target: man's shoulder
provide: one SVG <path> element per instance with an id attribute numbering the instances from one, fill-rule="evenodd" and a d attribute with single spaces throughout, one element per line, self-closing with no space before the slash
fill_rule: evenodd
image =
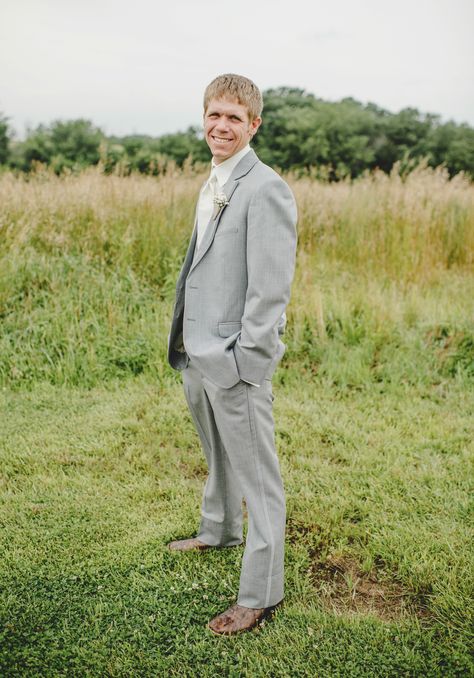
<path id="1" fill-rule="evenodd" d="M 271 185 L 276 187 L 281 186 L 288 186 L 287 183 L 279 173 L 259 159 L 252 168 L 248 175 L 251 185 L 261 187 L 266 184 Z"/>
<path id="2" fill-rule="evenodd" d="M 282 177 L 270 166 L 266 164 L 257 156 L 257 161 L 251 170 L 256 172 L 260 176 L 265 179 L 270 180 L 277 180 L 279 179 L 283 181 Z"/>

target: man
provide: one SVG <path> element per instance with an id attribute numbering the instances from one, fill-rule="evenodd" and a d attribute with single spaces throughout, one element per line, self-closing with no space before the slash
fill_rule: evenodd
<path id="1" fill-rule="evenodd" d="M 259 160 L 249 144 L 261 124 L 262 96 L 255 84 L 245 77 L 227 73 L 209 83 L 204 96 L 204 136 L 212 154 L 212 171 L 199 196 L 194 230 L 176 287 L 176 297 L 168 349 L 169 362 L 175 369 L 182 370 L 185 395 L 205 453 L 209 472 L 203 495 L 200 527 L 197 537 L 171 542 L 168 547 L 176 551 L 203 550 L 214 547 L 226 547 L 242 544 L 242 497 L 248 509 L 248 531 L 242 566 L 237 604 L 209 622 L 209 629 L 218 634 L 231 634 L 250 629 L 270 614 L 283 598 L 285 499 L 275 447 L 271 377 L 286 347 L 280 339 L 286 320 L 285 312 L 294 271 L 296 244 L 296 206 L 291 190 L 278 174 Z"/>

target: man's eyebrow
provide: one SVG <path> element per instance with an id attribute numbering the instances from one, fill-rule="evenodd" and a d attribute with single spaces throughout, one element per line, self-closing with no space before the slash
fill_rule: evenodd
<path id="1" fill-rule="evenodd" d="M 226 115 L 229 117 L 237 118 L 239 121 L 243 121 L 243 117 L 238 114 L 234 113 L 231 113 L 227 114 L 224 112 L 220 112 L 219 110 L 211 109 L 207 112 L 208 117 L 209 116 L 216 115 Z"/>

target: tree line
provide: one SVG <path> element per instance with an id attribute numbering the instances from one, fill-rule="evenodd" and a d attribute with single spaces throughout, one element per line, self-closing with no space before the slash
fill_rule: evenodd
<path id="1" fill-rule="evenodd" d="M 302 89 L 283 87 L 264 91 L 263 123 L 253 142 L 257 152 L 263 161 L 281 170 L 291 170 L 303 173 L 310 172 L 329 179 L 353 178 L 365 171 L 379 168 L 388 173 L 396 162 L 408 168 L 424 159 L 431 166 L 445 165 L 451 176 L 463 170 L 474 178 L 474 128 L 465 123 L 442 122 L 439 115 L 422 113 L 415 108 L 406 108 L 397 113 L 392 113 L 372 103 L 364 104 L 352 98 L 346 98 L 336 102 L 325 101 Z M 197 163 L 209 161 L 209 152 L 199 127 L 189 127 L 186 131 L 154 137 L 146 135 L 107 136 L 89 120 L 58 121 L 29 130 L 24 141 L 15 140 L 6 117 L 0 114 L 0 165 L 20 172 L 30 172 L 40 164 L 46 165 L 58 173 L 80 170 L 88 166 L 100 164 L 104 171 L 125 174 L 135 171 L 155 175 L 161 174 L 172 160 L 180 167 L 186 162 Z"/>

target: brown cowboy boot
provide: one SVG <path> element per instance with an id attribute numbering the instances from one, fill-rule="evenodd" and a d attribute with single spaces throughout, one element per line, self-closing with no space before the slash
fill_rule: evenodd
<path id="1" fill-rule="evenodd" d="M 218 635 L 231 635 L 250 630 L 259 624 L 264 620 L 271 617 L 276 607 L 281 604 L 281 602 L 271 607 L 255 609 L 235 604 L 227 610 L 214 618 L 208 624 L 208 628 L 214 633 Z"/>
<path id="2" fill-rule="evenodd" d="M 209 548 L 216 548 L 204 543 L 196 538 L 188 538 L 188 539 L 173 541 L 168 544 L 168 549 L 175 551 L 205 550 Z"/>

